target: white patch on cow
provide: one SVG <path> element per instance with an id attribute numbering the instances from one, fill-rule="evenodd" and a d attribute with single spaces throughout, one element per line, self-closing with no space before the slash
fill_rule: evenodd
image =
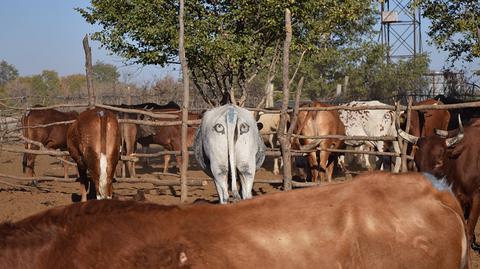
<path id="1" fill-rule="evenodd" d="M 465 233 L 462 233 L 462 238 L 461 255 L 462 259 L 460 268 L 465 268 L 466 266 L 468 257 L 467 256 L 467 249 L 468 247 L 466 235 Z M 461 223 L 463 224 L 462 220 Z"/>
<path id="2" fill-rule="evenodd" d="M 185 253 L 186 252 L 181 252 L 179 256 L 179 266 L 181 266 L 185 265 L 185 262 L 186 264 L 188 258 L 187 257 Z"/>
<path id="3" fill-rule="evenodd" d="M 102 199 L 107 198 L 107 159 L 106 155 L 102 153 L 100 156 L 100 167 L 99 186 L 99 196 L 97 193 L 97 199 Z"/>

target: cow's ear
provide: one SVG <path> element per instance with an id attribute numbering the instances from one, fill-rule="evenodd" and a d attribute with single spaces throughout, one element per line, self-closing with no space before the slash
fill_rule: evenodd
<path id="1" fill-rule="evenodd" d="M 258 130 L 261 130 L 263 128 L 263 124 L 261 122 L 257 122 L 257 126 Z"/>

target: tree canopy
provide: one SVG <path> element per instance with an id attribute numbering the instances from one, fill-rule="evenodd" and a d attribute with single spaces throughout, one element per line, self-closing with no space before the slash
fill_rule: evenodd
<path id="1" fill-rule="evenodd" d="M 114 83 L 117 82 L 120 75 L 117 70 L 118 69 L 114 65 L 105 63 L 101 61 L 97 61 L 92 67 L 93 71 L 93 78 L 98 82 Z"/>
<path id="2" fill-rule="evenodd" d="M 4 85 L 4 84 L 17 78 L 19 74 L 17 69 L 14 66 L 3 60 L 0 63 L 0 86 Z"/>
<path id="3" fill-rule="evenodd" d="M 296 53 L 305 51 L 310 54 L 333 47 L 339 47 L 369 31 L 374 23 L 372 1 L 368 0 L 347 0 L 343 1 L 321 0 L 289 1 L 272 0 L 264 1 L 241 0 L 237 1 L 222 1 L 199 0 L 187 1 L 185 15 L 185 39 L 186 55 L 194 84 L 204 99 L 214 105 L 227 102 L 232 90 L 237 89 L 245 93 L 246 86 L 259 71 L 266 69 L 284 35 L 283 27 L 284 21 L 283 11 L 288 7 L 292 12 L 293 41 L 291 52 Z M 84 9 L 77 9 L 87 22 L 100 25 L 101 30 L 93 34 L 92 38 L 101 42 L 104 47 L 132 62 L 144 64 L 157 64 L 161 66 L 177 62 L 178 48 L 178 23 L 177 18 L 178 2 L 170 0 L 137 0 L 133 1 L 121 0 L 92 0 L 90 6 Z"/>
<path id="4" fill-rule="evenodd" d="M 422 8 L 423 16 L 431 20 L 431 25 L 427 34 L 432 38 L 432 43 L 441 49 L 448 52 L 450 60 L 455 61 L 462 59 L 468 61 L 472 61 L 476 58 L 480 58 L 480 1 L 476 0 L 417 0 L 417 4 Z"/>

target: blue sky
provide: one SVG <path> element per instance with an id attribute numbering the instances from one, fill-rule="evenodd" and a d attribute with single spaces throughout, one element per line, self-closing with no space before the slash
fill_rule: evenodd
<path id="1" fill-rule="evenodd" d="M 46 69 L 57 71 L 61 76 L 78 73 L 84 73 L 84 55 L 82 41 L 85 34 L 94 32 L 98 28 L 87 23 L 73 8 L 78 7 L 84 7 L 88 5 L 88 1 L 72 0 L 0 0 L 0 60 L 4 60 L 13 65 L 18 69 L 21 76 L 37 74 Z M 89 41 L 92 48 L 92 56 L 94 64 L 97 60 L 118 66 L 121 75 L 129 73 L 132 81 L 139 83 L 146 81 L 151 81 L 156 78 L 160 78 L 169 73 L 177 76 L 179 67 L 175 67 L 164 69 L 154 66 L 125 66 L 119 57 L 109 55 L 105 49 L 101 49 L 99 42 Z"/>
<path id="2" fill-rule="evenodd" d="M 81 41 L 84 35 L 98 30 L 98 28 L 87 23 L 73 8 L 87 6 L 90 1 L 72 0 L 0 0 L 0 60 L 5 60 L 17 68 L 21 76 L 37 74 L 46 69 L 57 71 L 61 76 L 78 73 L 84 73 L 84 55 Z M 169 74 L 178 77 L 179 66 L 164 68 L 153 66 L 125 66 L 120 58 L 109 54 L 106 50 L 100 48 L 99 43 L 90 41 L 94 63 L 98 60 L 117 66 L 122 77 L 130 73 L 129 80 L 141 84 Z M 430 69 L 439 70 L 443 67 L 446 57 L 446 53 L 437 51 L 426 44 L 427 37 L 424 33 L 423 51 L 430 52 L 432 61 Z M 424 21 L 423 26 L 425 33 L 428 22 Z"/>

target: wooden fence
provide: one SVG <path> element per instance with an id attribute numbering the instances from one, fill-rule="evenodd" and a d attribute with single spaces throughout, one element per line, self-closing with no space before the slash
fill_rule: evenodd
<path id="1" fill-rule="evenodd" d="M 420 110 L 436 110 L 466 108 L 480 107 L 480 102 L 474 102 L 457 104 L 441 105 L 427 105 L 415 106 L 410 103 L 406 106 L 397 105 L 367 106 L 350 107 L 348 106 L 337 106 L 317 108 L 307 107 L 298 109 L 302 111 L 353 110 L 386 110 L 395 111 L 397 116 L 400 111 L 407 111 L 407 129 L 410 121 L 410 115 L 411 111 Z M 327 135 L 319 136 L 304 136 L 292 134 L 293 137 L 301 138 L 320 139 L 333 138 L 343 140 L 376 141 L 399 141 L 401 152 L 383 152 L 363 151 L 339 149 L 318 149 L 332 152 L 343 153 L 367 154 L 381 156 L 402 157 L 402 171 L 406 171 L 406 160 L 412 158 L 406 154 L 406 143 L 403 142 L 400 136 L 395 137 L 391 136 L 376 137 L 360 136 Z M 179 126 L 183 122 L 180 120 L 176 120 L 180 114 L 164 113 L 153 113 L 148 111 L 133 109 L 126 109 L 97 104 L 95 106 L 120 112 L 140 114 L 152 118 L 148 120 L 131 120 L 119 119 L 119 123 L 129 123 L 142 124 L 156 126 Z M 40 155 L 48 155 L 57 157 L 60 161 L 75 165 L 61 158 L 70 154 L 66 151 L 49 150 L 39 143 L 28 139 L 19 134 L 7 136 L 28 143 L 35 143 L 40 144 L 40 150 L 35 150 L 19 149 L 8 145 L 12 140 L 8 139 L 0 141 L 1 150 L 10 152 L 35 154 Z M 119 182 L 134 182 L 138 183 L 142 182 L 165 186 L 177 186 L 181 184 L 180 179 L 170 180 L 161 180 L 157 178 L 129 178 L 121 177 L 116 180 Z M 158 157 L 166 154 L 177 155 L 182 153 L 179 151 L 164 151 L 155 153 L 136 153 L 129 156 L 121 155 L 121 161 L 138 161 L 139 157 L 147 158 Z M 10 109 L 23 111 L 30 110 L 39 110 L 53 108 L 58 108 L 87 107 L 89 104 L 67 104 L 47 107 L 29 108 L 10 108 Z M 201 186 L 206 184 L 206 179 L 189 179 L 186 186 Z M 317 149 L 311 150 L 289 150 L 293 156 L 300 156 Z M 59 124 L 67 124 L 73 121 L 63 121 L 45 125 L 31 126 L 26 126 L 29 128 L 39 128 Z M 266 156 L 282 156 L 281 151 L 277 148 L 266 152 Z M 36 177 L 35 179 L 39 181 L 65 181 L 63 179 L 48 177 Z M 299 182 L 290 182 L 293 187 L 308 187 L 316 184 Z M 291 180 L 291 178 L 281 180 L 257 180 L 254 182 L 273 183 L 284 183 L 285 180 Z M 1 178 L 9 178 L 21 180 L 33 180 L 29 178 L 0 174 Z M 266 113 L 281 113 L 281 110 L 270 110 L 255 108 L 249 108 L 253 111 L 262 111 Z M 189 125 L 199 124 L 199 120 L 188 121 Z M 18 131 L 26 127 L 19 126 L 9 132 Z M 155 173 L 157 174 L 181 177 L 181 175 L 175 174 L 171 174 Z M 157 120 L 169 118 L 169 121 Z M 194 152 L 188 151 L 190 155 Z"/>

